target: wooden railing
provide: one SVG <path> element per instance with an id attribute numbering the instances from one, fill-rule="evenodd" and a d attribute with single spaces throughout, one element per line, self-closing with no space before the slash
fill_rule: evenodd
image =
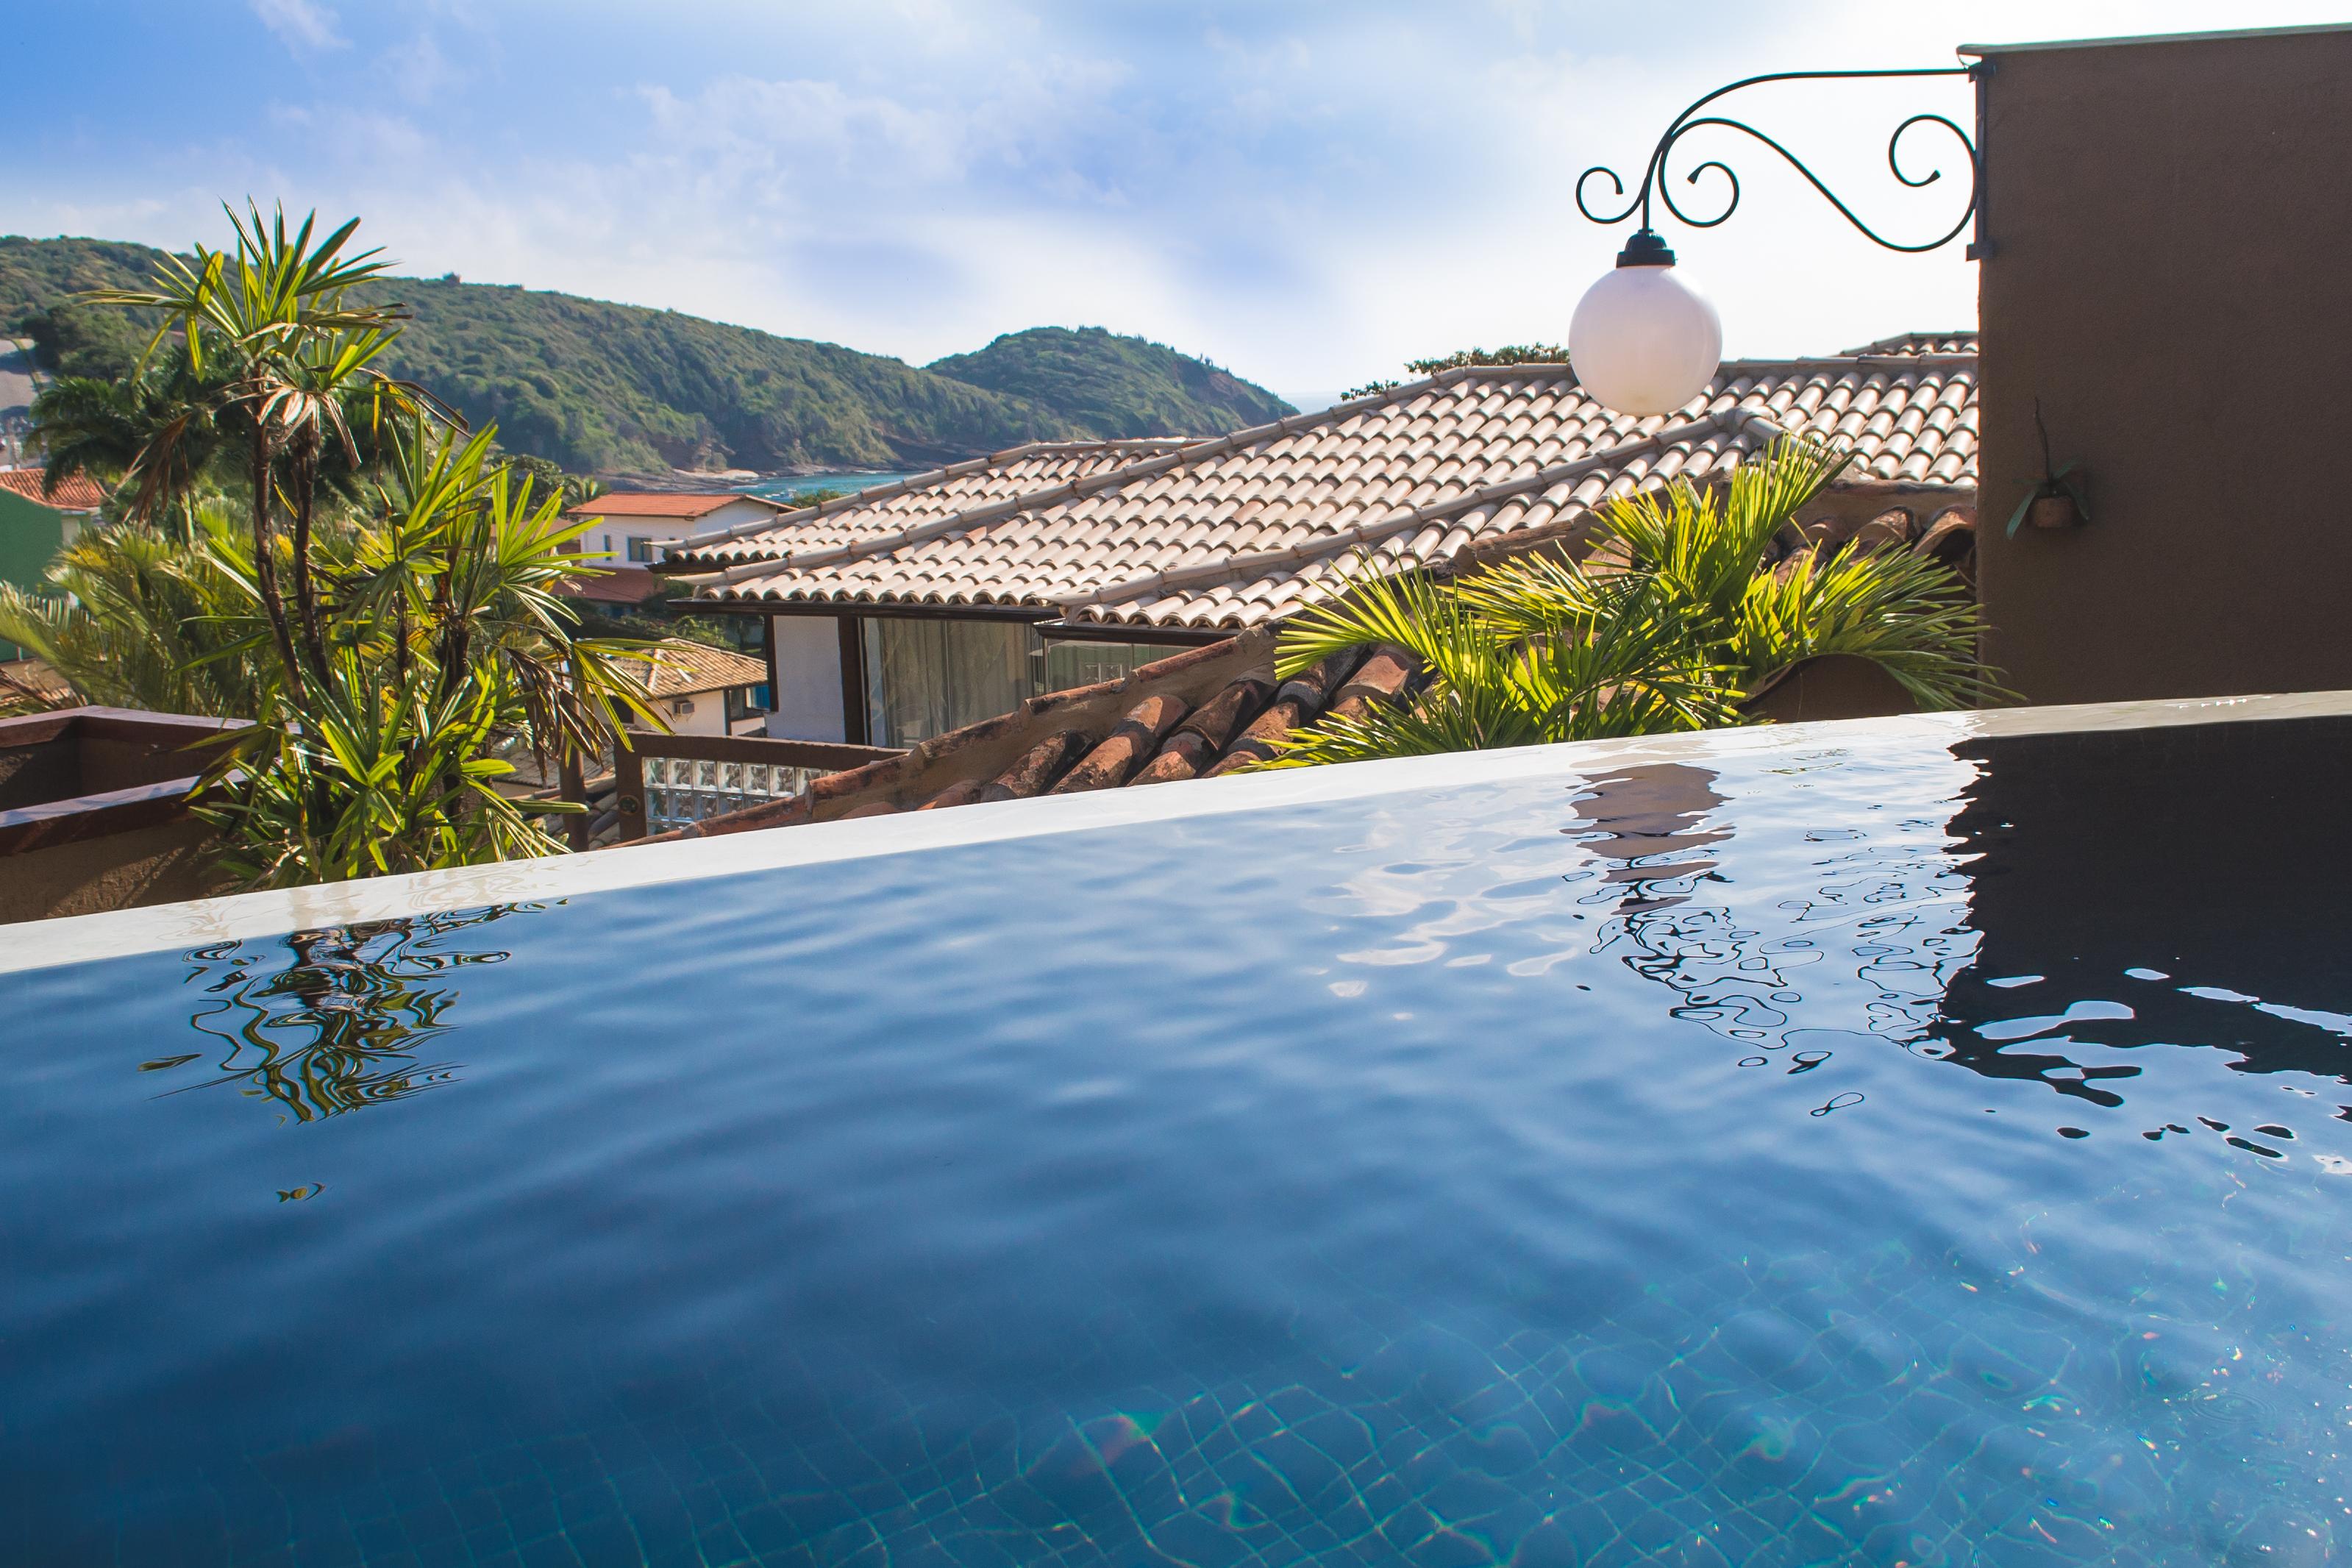
<path id="1" fill-rule="evenodd" d="M 667 734 L 631 730 L 632 749 L 617 752 L 615 800 L 620 837 L 624 842 L 799 794 L 812 779 L 902 754 L 900 750 L 840 743 L 764 738 Z"/>

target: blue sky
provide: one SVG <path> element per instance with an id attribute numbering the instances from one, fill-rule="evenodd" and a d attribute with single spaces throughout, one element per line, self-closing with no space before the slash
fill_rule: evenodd
<path id="1" fill-rule="evenodd" d="M 1610 0 L 1352 0 L 1348 5 L 934 3 L 597 5 L 592 0 L 74 0 L 13 19 L 12 110 L 13 155 L 0 170 L 0 229 L 184 243 L 222 235 L 217 202 L 247 196 L 350 216 L 409 271 L 551 288 L 679 310 L 922 361 L 1038 322 L 1108 325 L 1202 353 L 1297 399 L 1394 371 L 1402 358 L 1475 343 L 1563 339 L 1572 304 L 1622 237 L 1582 222 L 1569 201 L 1575 174 L 1595 162 L 1637 168 L 1662 126 L 1689 98 L 1735 77 L 1783 68 L 1950 64 L 1960 43 L 2343 20 L 2338 4 L 2059 0 L 1629 4 Z M 1976 270 L 1955 247 L 1923 258 L 1877 253 L 1759 150 L 1738 150 L 1747 199 L 1723 228 L 1670 234 L 1692 279 L 1718 302 L 1733 353 L 1824 352 L 1902 330 L 1972 322 Z M 1742 106 L 1890 226 L 1936 233 L 1949 187 L 1906 194 L 1885 175 L 1885 136 L 1917 106 L 1969 117 L 1964 83 L 1759 89 Z"/>

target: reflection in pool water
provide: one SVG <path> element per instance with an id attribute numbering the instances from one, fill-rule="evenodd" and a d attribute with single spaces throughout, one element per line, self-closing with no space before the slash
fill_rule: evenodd
<path id="1" fill-rule="evenodd" d="M 165 1092 L 235 1085 L 246 1095 L 268 1099 L 293 1119 L 304 1121 L 396 1100 L 452 1079 L 457 1064 L 422 1062 L 418 1050 L 453 1027 L 443 1016 L 457 996 L 453 983 L 466 965 L 502 962 L 509 954 L 452 941 L 458 934 L 513 913 L 519 905 L 478 910 L 292 933 L 278 943 L 227 942 L 189 952 L 186 984 L 205 997 L 189 1020 L 193 1030 L 225 1043 L 226 1050 L 193 1051 L 140 1063 L 144 1073 L 188 1068 L 209 1076 Z"/>
<path id="2" fill-rule="evenodd" d="M 2345 1438 L 2352 1425 L 2352 986 L 2341 964 L 2346 727 L 2279 724 L 1942 747 L 1799 741 L 1709 762 L 1344 801 L 894 856 L 0 978 L 13 1038 L 0 1202 L 0 1559 L 49 1563 L 2324 1563 L 2352 1549 Z"/>

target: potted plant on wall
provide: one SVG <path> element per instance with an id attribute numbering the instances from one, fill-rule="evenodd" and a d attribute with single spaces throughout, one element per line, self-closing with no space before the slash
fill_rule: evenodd
<path id="1" fill-rule="evenodd" d="M 2035 420 L 2043 456 L 2043 476 L 2021 501 L 2004 530 L 2006 537 L 2014 539 L 2021 524 L 2030 521 L 2037 529 L 2060 529 L 2076 527 L 2087 522 L 2091 515 L 2085 494 L 2085 478 L 2075 460 L 2060 467 L 2053 464 L 2050 439 L 2037 397 L 2035 406 Z"/>

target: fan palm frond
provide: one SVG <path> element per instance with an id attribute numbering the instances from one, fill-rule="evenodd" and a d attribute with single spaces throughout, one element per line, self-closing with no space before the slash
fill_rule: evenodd
<path id="1" fill-rule="evenodd" d="M 1292 739 L 1273 766 L 1670 731 L 1741 722 L 1740 700 L 1793 662 L 1827 654 L 1849 654 L 1879 663 L 1925 708 L 1951 707 L 2003 695 L 1975 663 L 1976 607 L 1958 580 L 1937 562 L 1899 552 L 1808 555 L 1777 574 L 1769 563 L 1775 539 L 1851 465 L 1852 454 L 1785 437 L 1709 491 L 1679 482 L 1619 496 L 1601 508 L 1589 552 L 1578 560 L 1553 553 L 1520 555 L 1448 584 L 1423 573 L 1381 577 L 1368 557 L 1353 562 L 1357 580 L 1343 599 L 1303 611 L 1282 633 L 1276 668 L 1288 677 L 1340 650 L 1391 644 L 1417 660 L 1424 685 L 1412 700 L 1353 717 L 1336 716 Z"/>

